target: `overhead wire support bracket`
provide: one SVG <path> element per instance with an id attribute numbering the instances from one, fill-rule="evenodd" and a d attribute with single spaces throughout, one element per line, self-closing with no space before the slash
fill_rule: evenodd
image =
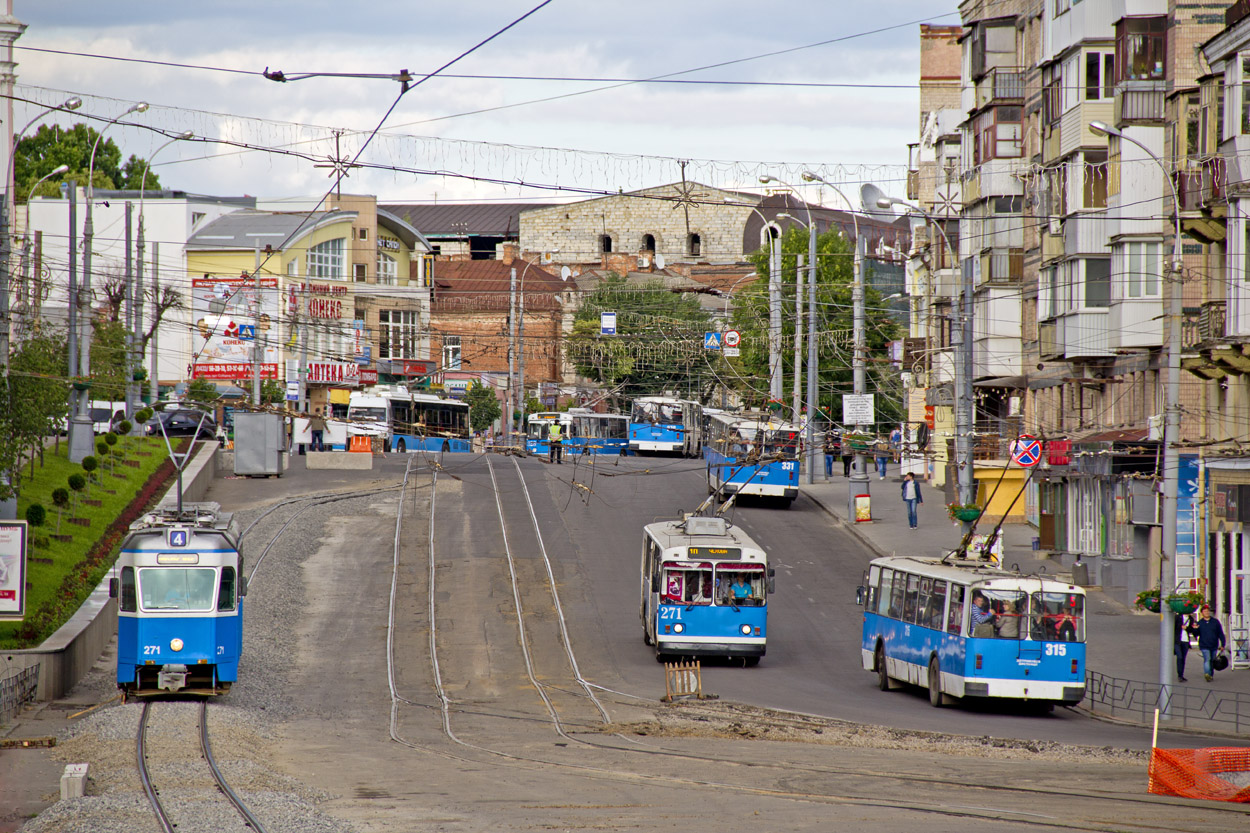
<path id="1" fill-rule="evenodd" d="M 269 80 L 281 83 L 304 80 L 311 78 L 347 78 L 392 80 L 401 84 L 401 94 L 408 92 L 414 76 L 406 69 L 402 69 L 397 73 L 353 73 L 315 72 L 301 73 L 288 75 L 282 70 L 270 70 L 268 65 L 262 73 L 263 77 Z"/>

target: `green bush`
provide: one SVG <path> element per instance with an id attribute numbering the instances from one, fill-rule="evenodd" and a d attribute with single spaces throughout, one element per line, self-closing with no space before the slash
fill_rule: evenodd
<path id="1" fill-rule="evenodd" d="M 101 437 L 96 440 L 95 446 L 97 453 L 100 457 L 104 457 L 108 455 L 110 451 L 110 447 L 105 437 Z M 86 468 L 85 464 L 87 460 L 84 460 L 84 468 Z"/>
<path id="2" fill-rule="evenodd" d="M 133 429 L 133 424 L 128 420 L 123 420 L 118 424 L 117 428 L 120 434 L 125 435 L 129 435 Z M 115 437 L 117 436 L 111 433 L 110 432 L 109 437 Z"/>
<path id="3" fill-rule="evenodd" d="M 51 496 L 53 503 L 58 507 L 65 507 L 68 505 L 70 497 L 68 490 L 64 488 L 57 488 L 52 491 Z"/>
<path id="4" fill-rule="evenodd" d="M 119 438 L 117 433 L 109 432 L 103 438 L 108 446 L 113 446 L 117 444 Z M 128 427 L 122 431 L 125 433 L 129 431 Z"/>
<path id="5" fill-rule="evenodd" d="M 26 521 L 32 527 L 39 527 L 43 526 L 46 520 L 46 511 L 42 505 L 37 503 L 33 503 L 26 508 L 24 515 Z"/>
<path id="6" fill-rule="evenodd" d="M 97 459 L 93 456 L 87 456 L 82 460 L 81 465 L 84 470 L 89 474 L 95 471 L 99 466 Z"/>
<path id="7" fill-rule="evenodd" d="M 137 422 L 141 424 L 148 422 L 154 415 L 154 411 L 150 408 L 145 407 L 136 413 L 134 417 Z"/>
<path id="8" fill-rule="evenodd" d="M 74 491 L 78 492 L 82 491 L 86 485 L 86 478 L 81 473 L 73 473 L 67 479 L 68 486 Z"/>

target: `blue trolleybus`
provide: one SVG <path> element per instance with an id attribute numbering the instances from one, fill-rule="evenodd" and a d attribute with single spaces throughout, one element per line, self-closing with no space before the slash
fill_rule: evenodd
<path id="1" fill-rule="evenodd" d="M 572 419 L 571 439 L 565 442 L 565 452 L 583 454 L 602 454 L 619 455 L 628 451 L 628 428 L 629 418 L 621 414 L 599 413 L 583 408 L 575 408 L 568 411 Z"/>
<path id="2" fill-rule="evenodd" d="M 930 703 L 939 707 L 950 697 L 1009 699 L 1032 702 L 1047 706 L 1077 704 L 1085 695 L 1085 598 L 1083 588 L 1061 581 L 1006 572 L 985 563 L 896 556 L 873 559 L 859 594 L 863 605 L 862 657 L 864 669 L 876 672 L 880 689 L 887 690 L 901 682 L 929 688 Z"/>
<path id="3" fill-rule="evenodd" d="M 471 452 L 469 405 L 462 401 L 411 391 L 401 386 L 377 386 L 368 392 L 354 392 L 349 396 L 348 436 L 383 437 L 383 450 L 401 452 L 416 451 Z"/>
<path id="4" fill-rule="evenodd" d="M 708 493 L 751 495 L 774 499 L 787 508 L 798 495 L 800 429 L 792 424 L 778 421 L 765 414 L 735 414 L 716 412 L 704 419 L 703 454 L 707 467 Z"/>
<path id="5" fill-rule="evenodd" d="M 571 453 L 570 444 L 573 422 L 571 414 L 567 412 L 535 412 L 526 415 L 526 450 L 529 454 L 548 456 L 550 448 L 549 439 L 549 432 L 551 424 L 559 424 L 561 431 L 561 441 L 565 453 Z"/>
<path id="6" fill-rule="evenodd" d="M 109 594 L 118 600 L 118 655 L 116 681 L 124 696 L 177 692 L 208 695 L 225 693 L 236 680 L 242 645 L 243 598 L 246 594 L 246 581 L 229 514 L 220 513 L 217 503 L 186 504 L 182 510 L 157 510 L 134 523 L 121 548 Z"/>
<path id="7" fill-rule="evenodd" d="M 678 453 L 686 457 L 696 457 L 700 452 L 701 425 L 702 421 L 701 406 L 695 402 L 670 397 L 655 396 L 638 398 L 633 401 L 629 425 L 629 449 L 635 453 Z"/>
<path id="8" fill-rule="evenodd" d="M 641 568 L 641 616 L 645 643 L 654 646 L 659 661 L 675 656 L 703 656 L 740 658 L 748 665 L 756 665 L 766 652 L 768 599 L 774 588 L 774 570 L 769 566 L 766 552 L 741 530 L 719 517 L 691 517 L 681 521 L 657 522 L 644 527 Z"/>

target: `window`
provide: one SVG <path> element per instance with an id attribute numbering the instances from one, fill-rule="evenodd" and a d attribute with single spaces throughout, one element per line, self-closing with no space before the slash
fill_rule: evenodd
<path id="1" fill-rule="evenodd" d="M 692 233 L 687 236 L 687 252 L 689 255 L 697 257 L 701 255 L 701 236 L 696 233 Z"/>
<path id="2" fill-rule="evenodd" d="M 1114 95 L 1115 77 L 1115 53 L 1105 53 L 1104 58 L 1103 85 L 1103 98 L 1112 99 Z"/>
<path id="3" fill-rule="evenodd" d="M 1015 28 L 1014 21 L 996 21 L 994 22 L 977 24 L 973 27 L 970 44 L 971 73 L 973 80 L 978 80 L 991 70 L 1000 67 L 1014 67 L 1016 61 Z"/>
<path id="4" fill-rule="evenodd" d="M 418 315 L 417 311 L 389 310 L 380 310 L 379 315 L 379 358 L 388 359 L 415 358 Z"/>
<path id="5" fill-rule="evenodd" d="M 1042 115 L 1045 124 L 1050 125 L 1058 122 L 1062 113 L 1062 65 L 1057 63 L 1043 68 Z"/>
<path id="6" fill-rule="evenodd" d="M 360 228 L 358 231 L 358 240 L 364 241 L 368 239 L 368 228 Z"/>
<path id="7" fill-rule="evenodd" d="M 1123 272 L 1127 298 L 1152 297 L 1158 295 L 1160 286 L 1160 244 L 1153 243 L 1129 242 L 1124 246 L 1123 259 Z"/>
<path id="8" fill-rule="evenodd" d="M 122 569 L 121 573 L 119 606 L 121 611 L 128 612 L 133 612 L 137 610 L 137 603 L 134 567 L 127 566 Z"/>
<path id="9" fill-rule="evenodd" d="M 356 282 L 366 282 L 367 277 L 366 266 L 365 264 L 357 263 L 353 265 L 353 280 Z"/>
<path id="10" fill-rule="evenodd" d="M 1250 55 L 1241 56 L 1240 67 L 1241 73 L 1240 84 L 1241 104 L 1240 133 L 1244 135 L 1250 134 Z"/>
<path id="11" fill-rule="evenodd" d="M 1046 592 L 1048 593 L 1032 593 L 1032 612 L 1037 631 L 1033 638 L 1045 641 L 1084 642 L 1084 596 L 1077 594 Z"/>
<path id="12" fill-rule="evenodd" d="M 681 567 L 667 566 L 665 570 L 664 593 L 662 603 L 694 605 L 711 605 L 713 594 L 713 571 L 709 563 L 693 569 Z"/>
<path id="13" fill-rule="evenodd" d="M 377 262 L 376 267 L 378 284 L 387 285 L 396 285 L 398 277 L 398 263 L 396 259 L 386 254 L 379 253 L 377 257 Z"/>
<path id="14" fill-rule="evenodd" d="M 1022 108 L 1018 106 L 1001 106 L 986 110 L 977 116 L 974 123 L 975 140 L 974 145 L 974 166 L 995 158 L 1017 158 L 1021 156 L 1021 145 L 1022 129 L 1021 124 Z"/>
<path id="15" fill-rule="evenodd" d="M 337 238 L 317 244 L 308 250 L 307 259 L 307 274 L 308 278 L 332 279 L 341 280 L 344 274 L 344 242 L 342 238 Z"/>
<path id="16" fill-rule="evenodd" d="M 1129 80 L 1165 80 L 1166 38 L 1167 16 L 1123 17 L 1116 25 L 1116 49 L 1114 62 L 1117 83 Z"/>
<path id="17" fill-rule="evenodd" d="M 287 276 L 297 277 L 299 273 L 299 263 L 298 258 L 293 258 L 287 263 L 286 272 Z"/>
<path id="18" fill-rule="evenodd" d="M 139 569 L 139 583 L 141 602 L 144 610 L 168 610 L 173 611 L 196 610 L 211 610 L 216 583 L 215 568 L 182 568 L 153 567 Z"/>
<path id="19" fill-rule="evenodd" d="M 656 248 L 656 239 L 654 235 L 650 234 L 644 234 L 642 238 L 641 247 L 642 251 L 654 252 Z"/>
<path id="20" fill-rule="evenodd" d="M 889 615 L 889 607 L 891 596 L 891 590 L 892 580 L 895 572 L 891 570 L 882 570 L 879 588 L 877 591 L 875 600 L 876 604 L 876 613 L 885 616 Z"/>
<path id="21" fill-rule="evenodd" d="M 443 337 L 443 349 L 442 366 L 444 370 L 460 370 L 462 353 L 461 350 L 461 337 L 457 335 L 447 335 Z"/>
<path id="22" fill-rule="evenodd" d="M 206 214 L 205 212 L 192 212 L 192 228 L 196 227 L 205 218 Z"/>
<path id="23" fill-rule="evenodd" d="M 1084 155 L 1083 188 L 1083 207 L 1087 209 L 1105 208 L 1107 197 L 1107 157 L 1106 153 L 1088 152 Z"/>
<path id="24" fill-rule="evenodd" d="M 1104 308 L 1109 306 L 1110 300 L 1110 259 L 1085 259 L 1085 307 Z"/>
<path id="25" fill-rule="evenodd" d="M 946 629 L 948 633 L 959 634 L 962 628 L 964 601 L 966 588 L 962 585 L 954 584 L 950 588 L 950 602 Z"/>
<path id="26" fill-rule="evenodd" d="M 605 234 L 599 236 L 599 249 L 600 253 L 612 253 L 612 240 L 610 235 Z"/>
<path id="27" fill-rule="evenodd" d="M 218 594 L 218 601 L 217 610 L 222 611 L 235 610 L 235 568 L 231 566 L 224 566 L 221 573 Z"/>

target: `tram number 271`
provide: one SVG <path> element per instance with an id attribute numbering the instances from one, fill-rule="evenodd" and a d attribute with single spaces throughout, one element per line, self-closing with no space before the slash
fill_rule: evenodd
<path id="1" fill-rule="evenodd" d="M 682 611 L 681 607 L 662 607 L 660 610 L 660 620 L 673 619 L 680 620 Z"/>
<path id="2" fill-rule="evenodd" d="M 1045 648 L 1045 654 L 1049 656 L 1066 656 L 1066 645 L 1061 643 L 1046 643 Z"/>

